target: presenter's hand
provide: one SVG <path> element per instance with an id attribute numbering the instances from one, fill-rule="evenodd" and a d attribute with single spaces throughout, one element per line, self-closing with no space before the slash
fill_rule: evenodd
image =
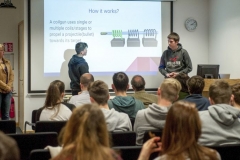
<path id="1" fill-rule="evenodd" d="M 173 73 L 173 76 L 171 77 L 175 78 L 179 73 L 175 72 L 171 72 Z"/>
<path id="2" fill-rule="evenodd" d="M 170 73 L 167 73 L 166 75 L 168 78 L 172 78 L 174 76 L 174 72 Z"/>

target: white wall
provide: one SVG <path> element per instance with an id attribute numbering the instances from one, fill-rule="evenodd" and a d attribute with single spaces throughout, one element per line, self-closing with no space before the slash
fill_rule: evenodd
<path id="1" fill-rule="evenodd" d="M 239 69 L 240 71 L 240 65 L 239 61 L 240 57 L 240 48 L 239 50 L 240 42 L 240 0 L 233 0 L 229 1 L 225 0 L 211 0 L 209 4 L 209 63 L 216 64 L 220 64 L 220 73 L 231 73 L 230 78 L 234 79 L 235 78 L 240 78 Z"/>
<path id="2" fill-rule="evenodd" d="M 174 12 L 173 31 L 178 33 L 180 36 L 180 42 L 183 46 L 183 48 L 187 50 L 191 58 L 193 67 L 193 71 L 188 75 L 192 76 L 197 74 L 197 64 L 208 64 L 208 49 L 209 45 L 208 38 L 209 33 L 208 28 L 209 4 L 209 0 L 177 0 L 174 4 Z M 196 30 L 192 32 L 187 31 L 185 28 L 184 23 L 187 18 L 191 17 L 197 20 L 198 25 Z"/>

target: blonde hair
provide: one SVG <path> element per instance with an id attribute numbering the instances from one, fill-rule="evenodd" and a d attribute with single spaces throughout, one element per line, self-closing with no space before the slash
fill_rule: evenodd
<path id="1" fill-rule="evenodd" d="M 178 95 L 182 87 L 181 86 L 180 82 L 173 78 L 167 78 L 167 80 L 166 78 L 160 86 L 161 94 L 161 96 L 162 98 L 168 100 L 172 102 L 176 101 Z"/>
<path id="2" fill-rule="evenodd" d="M 4 48 L 5 48 L 3 44 L 0 44 L 0 49 L 1 47 L 4 52 Z"/>
<path id="3" fill-rule="evenodd" d="M 60 134 L 59 138 L 60 142 L 63 146 L 63 150 L 60 154 L 60 157 L 75 157 L 72 159 L 81 160 L 96 160 L 94 159 L 103 160 L 109 160 L 113 159 L 111 153 L 109 141 L 109 137 L 105 120 L 104 116 L 100 108 L 95 104 L 86 104 L 81 107 L 77 108 L 73 111 L 72 115 L 64 128 Z"/>

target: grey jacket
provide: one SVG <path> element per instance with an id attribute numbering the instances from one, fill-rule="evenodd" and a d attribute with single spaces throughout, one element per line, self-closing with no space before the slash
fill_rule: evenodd
<path id="1" fill-rule="evenodd" d="M 166 77 L 167 72 L 168 73 L 175 72 L 183 73 L 187 74 L 192 71 L 192 63 L 188 53 L 185 49 L 183 49 L 181 44 L 179 42 L 178 44 L 178 48 L 176 51 L 170 50 L 172 49 L 168 47 L 168 49 L 164 51 L 161 57 L 159 68 L 160 73 Z"/>
<path id="2" fill-rule="evenodd" d="M 199 139 L 199 143 L 206 146 L 217 145 L 235 144 L 240 143 L 240 122 L 239 118 L 240 114 L 240 110 L 233 107 L 227 104 L 217 104 L 209 107 L 208 110 L 199 112 L 200 118 L 202 122 L 202 134 L 200 138 Z"/>
<path id="3" fill-rule="evenodd" d="M 132 127 L 131 122 L 127 114 L 123 113 L 122 113 L 115 111 L 116 110 L 112 108 L 111 110 L 106 110 L 108 109 L 101 108 L 102 111 L 105 117 L 105 118 L 107 125 L 108 131 L 112 132 L 119 131 L 132 131 Z"/>
<path id="4" fill-rule="evenodd" d="M 152 130 L 156 130 L 163 129 L 165 124 L 165 120 L 169 109 L 171 108 L 169 107 L 162 107 L 154 103 L 152 105 L 148 105 L 150 106 L 146 109 L 138 111 L 135 121 L 134 128 L 135 133 L 136 131 L 137 136 L 136 143 L 137 145 L 141 145 L 143 143 L 143 139 L 145 131 Z"/>

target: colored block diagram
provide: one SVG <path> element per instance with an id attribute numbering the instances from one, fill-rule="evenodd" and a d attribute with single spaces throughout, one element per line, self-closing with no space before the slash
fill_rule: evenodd
<path id="1" fill-rule="evenodd" d="M 140 40 L 139 35 L 143 35 L 142 40 L 142 45 L 145 47 L 157 47 L 158 43 L 157 38 L 156 40 L 157 35 L 157 31 L 154 29 L 144 29 L 144 31 L 139 31 L 136 29 L 134 30 L 123 31 L 121 30 L 114 30 L 111 32 L 102 32 L 99 34 L 104 35 L 112 35 L 113 37 L 113 38 L 110 43 L 111 43 L 111 47 L 124 47 L 125 45 L 125 38 L 121 37 L 124 35 L 126 35 L 128 36 L 127 41 L 127 47 L 140 47 Z"/>

